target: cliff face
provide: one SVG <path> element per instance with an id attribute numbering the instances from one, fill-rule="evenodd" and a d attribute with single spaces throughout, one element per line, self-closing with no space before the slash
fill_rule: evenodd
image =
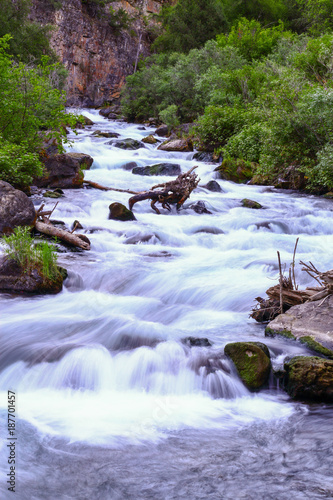
<path id="1" fill-rule="evenodd" d="M 149 14 L 158 13 L 163 3 L 168 3 L 168 0 L 134 0 L 114 2 L 103 8 L 98 8 L 94 2 L 78 0 L 63 0 L 55 3 L 50 0 L 33 0 L 31 18 L 44 24 L 49 23 L 55 26 L 51 40 L 51 45 L 58 55 L 68 71 L 68 104 L 74 106 L 101 106 L 106 101 L 111 102 L 119 97 L 119 92 L 125 80 L 126 76 L 133 73 L 138 54 L 145 57 L 149 54 L 150 39 L 146 21 Z M 125 9 L 131 18 L 130 25 L 125 29 L 114 28 L 110 25 L 107 12 L 111 5 L 115 11 L 120 8 Z"/>

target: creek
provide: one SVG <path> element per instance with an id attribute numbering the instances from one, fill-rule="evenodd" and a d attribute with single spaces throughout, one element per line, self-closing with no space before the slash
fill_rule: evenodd
<path id="1" fill-rule="evenodd" d="M 217 179 L 223 192 L 211 192 L 202 186 L 215 177 L 214 164 L 195 161 L 192 153 L 162 152 L 154 144 L 132 151 L 117 149 L 106 138 L 91 136 L 94 130 L 110 131 L 139 140 L 155 131 L 147 127 L 142 131 L 138 125 L 106 120 L 94 111 L 83 110 L 96 124 L 78 132 L 71 151 L 89 153 L 95 162 L 84 178 L 111 187 L 141 191 L 172 178 L 134 175 L 122 166 L 132 161 L 141 167 L 163 162 L 180 164 L 183 173 L 196 164 L 201 183 L 178 213 L 175 208 L 157 215 L 146 200 L 133 206 L 137 221 L 127 222 L 108 220 L 108 206 L 113 202 L 128 203 L 129 194 L 91 189 L 67 190 L 52 216 L 70 226 L 78 218 L 91 242 L 91 252 L 62 252 L 57 260 L 69 273 L 63 291 L 56 296 L 14 297 L 0 293 L 0 418 L 2 426 L 0 456 L 1 498 L 10 498 L 5 484 L 6 452 L 7 389 L 17 392 L 17 499 L 244 499 L 302 500 L 333 497 L 332 405 L 308 405 L 291 401 L 272 378 L 269 388 L 253 395 L 243 386 L 229 361 L 222 355 L 225 343 L 244 340 L 264 342 L 270 349 L 273 365 L 282 368 L 284 357 L 310 353 L 303 345 L 283 338 L 264 338 L 264 327 L 248 318 L 256 297 L 278 281 L 277 249 L 289 268 L 296 238 L 300 238 L 296 260 L 311 261 L 321 270 L 330 270 L 333 241 L 332 200 L 260 186 L 240 185 Z M 208 338 L 213 347 L 190 347 L 181 340 L 190 336 Z M 264 205 L 262 210 L 242 208 L 241 200 L 248 197 Z M 201 199 L 212 214 L 197 214 L 190 206 Z M 310 278 L 296 266 L 296 278 L 301 287 L 311 284 Z M 36 207 L 46 200 L 40 194 L 32 197 Z"/>

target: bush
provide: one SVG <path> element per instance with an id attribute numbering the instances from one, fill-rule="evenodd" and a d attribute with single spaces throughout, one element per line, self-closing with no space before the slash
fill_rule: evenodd
<path id="1" fill-rule="evenodd" d="M 174 105 L 169 105 L 167 108 L 160 112 L 159 116 L 162 122 L 169 126 L 169 127 L 173 128 L 179 125 L 179 120 L 177 117 L 177 106 L 173 104 Z"/>
<path id="2" fill-rule="evenodd" d="M 224 156 L 230 158 L 235 158 L 258 163 L 261 153 L 263 143 L 268 131 L 266 125 L 259 123 L 255 123 L 255 124 L 245 127 L 237 134 L 233 136 L 229 139 L 227 144 L 223 149 Z"/>
<path id="3" fill-rule="evenodd" d="M 9 183 L 17 187 L 25 187 L 31 184 L 34 176 L 41 176 L 43 173 L 43 167 L 38 154 L 30 152 L 26 145 L 23 143 L 19 145 L 5 141 L 0 135 L 0 179 Z"/>
<path id="4" fill-rule="evenodd" d="M 60 272 L 57 266 L 57 258 L 54 246 L 46 242 L 39 243 L 38 245 L 34 245 L 33 239 L 31 236 L 29 228 L 20 226 L 21 227 L 16 227 L 13 234 L 9 236 L 4 236 L 2 240 L 7 247 L 5 253 L 9 259 L 13 260 L 18 263 L 25 273 L 29 273 L 36 268 L 44 279 L 55 280 L 58 278 Z"/>

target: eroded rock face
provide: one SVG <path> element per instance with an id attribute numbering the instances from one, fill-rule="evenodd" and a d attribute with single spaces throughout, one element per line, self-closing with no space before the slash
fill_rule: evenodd
<path id="1" fill-rule="evenodd" d="M 36 212 L 33 203 L 27 195 L 21 191 L 16 189 L 8 183 L 0 180 L 0 234 L 11 234 L 16 226 L 33 226 L 36 220 Z"/>
<path id="2" fill-rule="evenodd" d="M 57 27 L 51 34 L 51 45 L 68 71 L 68 104 L 75 106 L 102 106 L 104 102 L 111 102 L 119 97 L 119 93 L 127 75 L 132 74 L 139 47 L 139 55 L 145 57 L 149 55 L 149 39 L 143 17 L 150 13 L 158 12 L 163 3 L 169 3 L 165 0 L 133 0 L 118 2 L 113 2 L 112 7 L 116 9 L 122 7 L 135 19 L 130 29 L 122 30 L 118 33 L 110 26 L 105 16 L 97 11 L 94 2 L 84 3 L 80 0 L 74 0 L 58 2 L 58 7 L 42 0 L 32 0 L 31 18 L 43 24 L 52 24 Z M 109 10 L 110 4 L 106 4 L 105 13 Z"/>
<path id="3" fill-rule="evenodd" d="M 271 365 L 269 353 L 267 346 L 258 342 L 236 342 L 234 343 L 230 343 L 225 346 L 225 354 L 232 360 L 243 383 L 251 390 L 256 390 L 263 386 L 267 381 L 270 373 Z"/>
<path id="4" fill-rule="evenodd" d="M 308 400 L 327 402 L 333 402 L 333 361 L 317 357 L 304 357 L 298 356 L 285 364 L 286 375 L 287 379 L 286 384 L 286 388 L 291 397 L 295 399 Z"/>
<path id="5" fill-rule="evenodd" d="M 265 331 L 266 335 L 273 335 L 278 334 L 299 340 L 305 343 L 312 349 L 328 357 L 333 357 L 333 295 L 329 295 L 324 301 L 309 302 L 291 307 L 287 312 L 282 315 L 277 316 L 274 320 L 269 323 Z"/>
<path id="6" fill-rule="evenodd" d="M 64 154 L 56 154 L 50 156 L 44 160 L 44 165 L 46 172 L 44 176 L 34 180 L 34 184 L 39 187 L 60 188 L 82 188 L 84 175 L 82 171 L 90 168 L 93 162 L 93 158 L 89 155 L 82 153 L 66 153 Z"/>

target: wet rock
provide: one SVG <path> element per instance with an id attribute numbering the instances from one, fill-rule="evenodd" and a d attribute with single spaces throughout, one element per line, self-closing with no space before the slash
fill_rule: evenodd
<path id="1" fill-rule="evenodd" d="M 127 170 L 131 170 L 136 167 L 137 167 L 137 163 L 135 162 L 130 162 L 123 164 L 121 167 L 122 169 Z"/>
<path id="2" fill-rule="evenodd" d="M 44 160 L 44 165 L 46 172 L 42 177 L 36 178 L 34 180 L 35 185 L 39 187 L 60 188 L 78 188 L 82 187 L 84 174 L 83 175 L 83 170 L 90 168 L 93 162 L 93 158 L 89 155 L 82 153 L 68 153 L 64 154 L 56 154 L 50 156 Z"/>
<path id="3" fill-rule="evenodd" d="M 223 192 L 223 191 L 219 184 L 214 180 L 212 180 L 208 182 L 207 184 L 208 185 L 202 186 L 212 192 Z"/>
<path id="4" fill-rule="evenodd" d="M 108 107 L 107 107 L 100 109 L 99 114 L 109 119 L 116 119 L 118 118 L 118 114 L 120 110 L 120 108 L 115 106 L 110 106 Z"/>
<path id="5" fill-rule="evenodd" d="M 13 260 L 2 258 L 0 261 L 0 293 L 21 294 L 52 294 L 59 293 L 62 289 L 64 279 L 67 277 L 67 271 L 62 268 L 58 268 L 60 271 L 56 279 L 52 280 L 44 278 L 39 270 L 35 269 L 28 271 L 22 268 L 18 263 Z"/>
<path id="6" fill-rule="evenodd" d="M 259 209 L 263 208 L 261 204 L 255 201 L 248 199 L 243 199 L 241 202 L 243 207 L 253 209 Z"/>
<path id="7" fill-rule="evenodd" d="M 146 130 L 146 127 L 142 126 L 136 128 L 141 131 Z"/>
<path id="8" fill-rule="evenodd" d="M 168 176 L 177 176 L 181 173 L 181 169 L 180 165 L 176 164 L 166 163 L 161 163 L 155 165 L 144 167 L 137 167 L 133 168 L 132 173 L 137 175 L 152 176 L 154 175 L 159 176 L 165 175 Z"/>
<path id="9" fill-rule="evenodd" d="M 159 136 L 160 137 L 164 137 L 168 136 L 169 132 L 169 127 L 166 125 L 162 124 L 155 130 L 155 134 Z"/>
<path id="10" fill-rule="evenodd" d="M 325 194 L 322 196 L 327 199 L 333 199 L 333 192 L 329 192 Z"/>
<path id="11" fill-rule="evenodd" d="M 198 228 L 195 232 L 194 230 L 194 234 L 201 233 L 215 234 L 216 235 L 221 234 L 225 234 L 224 231 L 218 228 L 212 227 L 204 227 L 199 229 Z"/>
<path id="12" fill-rule="evenodd" d="M 72 225 L 72 230 L 77 229 L 83 229 L 83 227 L 81 223 L 77 220 L 75 220 Z"/>
<path id="13" fill-rule="evenodd" d="M 187 139 L 175 139 L 177 140 L 173 140 L 167 141 L 160 145 L 157 149 L 165 151 L 176 152 L 188 152 L 193 151 L 193 145 L 191 141 Z"/>
<path id="14" fill-rule="evenodd" d="M 213 163 L 217 161 L 213 153 L 212 152 L 198 151 L 200 152 L 196 152 L 193 156 L 194 161 L 195 160 L 209 163 Z"/>
<path id="15" fill-rule="evenodd" d="M 121 203 L 116 202 L 109 205 L 109 219 L 123 221 L 135 221 L 136 219 L 132 211 L 131 211 Z"/>
<path id="16" fill-rule="evenodd" d="M 201 214 L 205 213 L 206 214 L 212 214 L 212 212 L 211 212 L 207 209 L 204 201 L 199 201 L 189 206 L 189 208 L 190 208 L 196 212 L 196 213 Z"/>
<path id="17" fill-rule="evenodd" d="M 140 141 L 134 139 L 128 138 L 125 139 L 117 141 L 111 141 L 109 144 L 113 145 L 115 147 L 126 150 L 136 150 L 140 148 L 145 148 L 144 144 Z"/>
<path id="18" fill-rule="evenodd" d="M 269 336 L 276 335 L 280 335 L 299 340 L 304 343 L 311 349 L 325 356 L 333 358 L 333 299 L 333 295 L 329 295 L 324 301 L 319 301 L 309 302 L 291 307 L 288 311 L 283 314 L 278 315 L 274 320 L 269 323 L 265 331 L 265 335 Z"/>
<path id="19" fill-rule="evenodd" d="M 34 206 L 32 202 L 25 193 L 16 189 L 8 183 L 0 180 L 0 234 L 11 234 L 16 226 L 33 226 L 36 220 L 36 214 Z"/>
<path id="20" fill-rule="evenodd" d="M 271 367 L 269 352 L 268 348 L 264 344 L 257 342 L 236 342 L 234 343 L 230 343 L 225 346 L 225 355 L 229 357 L 233 362 L 242 381 L 250 390 L 259 390 L 267 381 L 270 373 Z"/>
<path id="21" fill-rule="evenodd" d="M 113 132 L 105 132 L 98 130 L 92 133 L 93 136 L 109 138 L 117 138 L 121 135 L 119 133 Z"/>
<path id="22" fill-rule="evenodd" d="M 191 337 L 192 336 L 181 339 L 182 343 L 189 346 L 190 347 L 211 347 L 212 345 L 212 343 L 206 338 L 201 338 Z"/>
<path id="23" fill-rule="evenodd" d="M 43 195 L 43 197 L 52 198 L 56 199 L 59 198 L 63 197 L 63 194 L 60 193 L 56 190 L 52 191 L 46 191 Z"/>
<path id="24" fill-rule="evenodd" d="M 307 357 L 297 356 L 290 361 L 286 362 L 284 366 L 286 373 L 286 380 L 285 387 L 290 396 L 295 399 L 326 402 L 333 402 L 333 361 L 317 357 Z"/>
<path id="25" fill-rule="evenodd" d="M 142 142 L 145 143 L 150 144 L 154 144 L 158 142 L 156 138 L 152 135 L 150 135 L 142 139 Z"/>
<path id="26" fill-rule="evenodd" d="M 220 166 L 213 171 L 219 172 L 218 173 L 222 179 L 232 181 L 238 183 L 242 183 L 250 181 L 253 175 L 254 169 L 254 165 L 248 163 L 243 160 L 225 159 Z"/>
<path id="27" fill-rule="evenodd" d="M 80 115 L 80 117 L 82 121 L 78 121 L 76 122 L 75 127 L 77 129 L 84 129 L 86 125 L 87 126 L 91 126 L 94 125 L 94 122 L 90 119 L 87 117 L 83 115 Z"/>
<path id="28" fill-rule="evenodd" d="M 126 244 L 130 244 L 134 245 L 135 244 L 146 243 L 153 239 L 161 240 L 160 239 L 156 234 L 147 234 L 143 235 L 139 234 L 138 235 L 134 235 L 126 239 L 124 243 Z"/>

